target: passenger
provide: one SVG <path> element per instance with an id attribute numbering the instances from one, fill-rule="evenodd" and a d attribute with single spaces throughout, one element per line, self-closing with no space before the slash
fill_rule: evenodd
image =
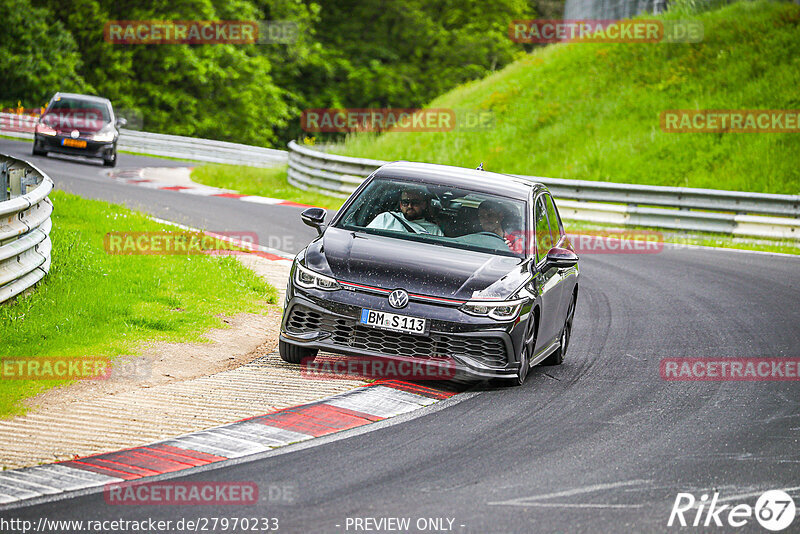
<path id="1" fill-rule="evenodd" d="M 519 253 L 524 252 L 524 241 L 520 232 L 516 231 L 508 233 L 506 230 L 511 227 L 514 221 L 514 217 L 509 208 L 499 201 L 493 200 L 485 200 L 478 206 L 478 217 L 481 228 L 484 233 L 489 233 L 501 238 L 512 252 Z"/>
<path id="2" fill-rule="evenodd" d="M 399 203 L 399 212 L 388 211 L 377 215 L 366 227 L 371 228 L 377 228 L 395 231 L 442 236 L 444 235 L 438 225 L 431 221 L 430 204 L 431 195 L 427 188 L 408 186 L 402 191 Z"/>

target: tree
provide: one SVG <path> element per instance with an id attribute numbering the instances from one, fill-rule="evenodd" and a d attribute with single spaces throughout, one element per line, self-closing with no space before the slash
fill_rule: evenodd
<path id="1" fill-rule="evenodd" d="M 79 73 L 81 62 L 74 39 L 62 24 L 52 18 L 47 10 L 33 7 L 29 0 L 0 0 L 0 19 L 5 26 L 0 34 L 0 64 L 3 68 L 3 75 L 0 79 L 0 102 L 4 107 L 15 106 L 21 101 L 25 107 L 33 108 L 46 104 L 56 87 L 66 91 L 83 91 L 91 89 Z"/>

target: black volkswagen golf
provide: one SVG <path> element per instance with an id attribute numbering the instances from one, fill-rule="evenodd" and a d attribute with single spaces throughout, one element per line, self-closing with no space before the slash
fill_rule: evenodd
<path id="1" fill-rule="evenodd" d="M 104 166 L 115 167 L 117 160 L 117 144 L 119 136 L 119 128 L 126 124 L 125 118 L 115 118 L 113 107 L 108 99 L 94 96 L 59 92 L 53 96 L 37 124 L 35 130 L 32 152 L 34 156 L 45 156 L 50 152 L 98 158 L 102 159 Z"/>
<path id="2" fill-rule="evenodd" d="M 381 166 L 353 193 L 329 225 L 324 224 L 325 210 L 313 207 L 302 213 L 302 220 L 320 233 L 294 260 L 284 306 L 279 349 L 282 358 L 291 364 L 314 358 L 320 350 L 342 354 L 403 360 L 420 359 L 429 364 L 447 366 L 472 377 L 509 378 L 522 385 L 533 364 L 560 365 L 568 348 L 578 290 L 578 257 L 568 239 L 552 196 L 542 184 L 507 175 L 440 165 L 398 162 Z"/>

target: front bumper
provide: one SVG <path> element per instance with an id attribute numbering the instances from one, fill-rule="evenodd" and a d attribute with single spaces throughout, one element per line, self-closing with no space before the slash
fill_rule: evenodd
<path id="1" fill-rule="evenodd" d="M 116 149 L 116 141 L 108 142 L 99 142 L 91 140 L 78 138 L 84 140 L 88 145 L 84 148 L 67 147 L 61 144 L 62 140 L 70 137 L 61 135 L 49 136 L 35 134 L 34 141 L 39 149 L 45 151 L 71 155 L 100 158 L 110 156 Z"/>
<path id="2" fill-rule="evenodd" d="M 456 376 L 491 378 L 516 376 L 519 365 L 517 356 L 523 330 L 519 321 L 501 323 L 488 319 L 469 316 L 454 307 L 412 302 L 402 310 L 391 309 L 385 297 L 346 290 L 327 292 L 312 290 L 298 290 L 290 283 L 281 328 L 281 340 L 292 344 L 346 355 L 376 357 L 406 361 L 410 358 L 425 361 L 427 365 L 447 367 L 451 371 L 455 368 Z M 361 325 L 358 320 L 364 307 L 428 319 L 430 326 L 427 335 L 415 335 Z"/>

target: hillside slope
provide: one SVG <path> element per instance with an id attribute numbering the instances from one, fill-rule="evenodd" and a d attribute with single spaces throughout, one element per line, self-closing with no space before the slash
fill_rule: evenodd
<path id="1" fill-rule="evenodd" d="M 658 121 L 662 111 L 672 109 L 800 109 L 800 5 L 759 1 L 738 3 L 697 17 L 704 23 L 705 40 L 694 44 L 560 44 L 543 47 L 487 78 L 461 86 L 431 102 L 428 107 L 494 111 L 496 120 L 493 128 L 476 132 L 358 134 L 349 137 L 339 153 L 386 160 L 404 159 L 474 167 L 481 161 L 487 170 L 552 177 L 781 193 L 800 193 L 800 133 L 664 133 Z"/>

